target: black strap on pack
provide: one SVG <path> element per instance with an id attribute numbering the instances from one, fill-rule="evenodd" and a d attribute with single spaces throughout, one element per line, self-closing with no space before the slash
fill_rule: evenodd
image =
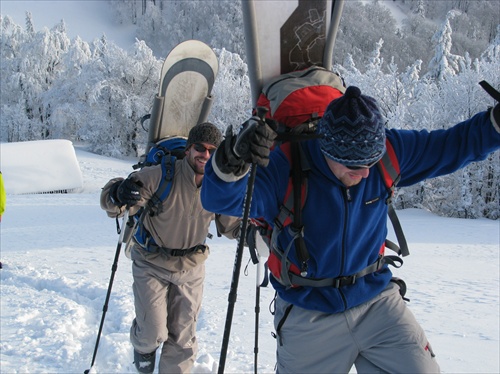
<path id="1" fill-rule="evenodd" d="M 298 142 L 293 142 L 290 144 L 291 148 L 292 168 L 293 198 L 294 199 L 293 204 L 294 208 L 293 221 L 291 228 L 296 235 L 294 235 L 295 249 L 300 265 L 300 272 L 303 277 L 307 275 L 309 255 L 305 244 L 303 231 L 304 229 L 302 222 L 302 209 L 303 205 L 302 196 L 302 184 L 304 183 L 309 167 L 307 163 L 307 158 L 302 153 L 303 151 Z"/>

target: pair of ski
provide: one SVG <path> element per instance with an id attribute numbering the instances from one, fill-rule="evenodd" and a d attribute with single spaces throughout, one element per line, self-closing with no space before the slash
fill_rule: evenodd
<path id="1" fill-rule="evenodd" d="M 334 43 L 343 7 L 344 0 L 300 0 L 274 1 L 243 0 L 242 4 L 247 60 L 251 85 L 252 104 L 254 109 L 263 86 L 268 80 L 285 73 L 304 69 L 313 65 L 331 68 Z M 218 71 L 218 60 L 212 49 L 201 41 L 189 40 L 176 46 L 165 59 L 161 73 L 159 91 L 156 96 L 150 118 L 146 154 L 152 145 L 165 138 L 176 136 L 187 137 L 192 127 L 207 120 L 213 100 L 211 93 Z M 242 216 L 241 233 L 238 243 L 228 301 L 228 307 L 218 370 L 219 374 L 224 372 L 233 314 L 237 296 L 237 290 L 257 165 L 253 164 L 248 182 L 244 210 Z M 119 255 L 123 244 L 127 245 L 131 237 L 123 234 L 129 221 L 127 213 L 124 218 L 113 265 L 102 317 L 91 365 L 94 365 L 101 333 Z M 260 289 L 266 277 L 266 258 L 260 258 L 257 263 L 254 370 L 257 374 L 257 367 Z"/>

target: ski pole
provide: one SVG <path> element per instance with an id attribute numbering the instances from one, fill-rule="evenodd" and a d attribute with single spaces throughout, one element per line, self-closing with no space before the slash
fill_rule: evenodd
<path id="1" fill-rule="evenodd" d="M 236 252 L 232 278 L 228 300 L 228 307 L 223 338 L 220 358 L 219 363 L 218 373 L 223 374 L 225 365 L 233 314 L 237 296 L 237 290 L 241 267 L 243 252 L 245 241 L 251 204 L 257 169 L 257 165 L 254 161 L 251 166 L 250 175 L 247 184 L 245 196 L 243 216 L 240 229 L 240 235 Z M 259 107 L 257 110 L 258 114 L 257 115 L 261 121 L 265 121 L 265 115 L 268 109 Z M 260 125 L 257 121 L 257 126 L 261 126 Z"/>
<path id="2" fill-rule="evenodd" d="M 260 291 L 261 287 L 266 287 L 268 283 L 267 270 L 267 261 L 263 264 L 260 263 L 265 259 L 259 256 L 259 261 L 257 264 L 256 285 L 255 306 L 255 327 L 254 350 L 254 373 L 257 374 L 258 359 L 259 345 L 259 326 L 260 304 Z M 260 274 L 263 272 L 265 274 Z"/>
<path id="3" fill-rule="evenodd" d="M 110 297 L 113 282 L 115 274 L 117 269 L 119 256 L 121 249 L 124 236 L 126 229 L 125 225 L 127 224 L 129 216 L 129 210 L 127 209 L 124 214 L 123 219 L 122 228 L 121 228 L 117 245 L 109 283 L 106 297 L 105 302 L 103 306 L 103 312 L 99 328 L 92 359 L 90 368 L 84 371 L 84 374 L 89 374 L 90 370 L 94 365 L 101 335 Z"/>
<path id="4" fill-rule="evenodd" d="M 254 373 L 257 374 L 258 360 L 258 351 L 259 329 L 259 325 L 260 303 L 260 286 L 258 283 L 256 287 L 255 306 L 255 327 L 254 348 Z"/>
<path id="5" fill-rule="evenodd" d="M 254 373 L 257 374 L 259 345 L 258 347 L 259 335 L 259 326 L 260 304 L 260 287 L 266 287 L 268 283 L 267 270 L 267 259 L 261 256 L 258 248 L 262 246 L 266 246 L 265 242 L 263 241 L 259 230 L 256 223 L 255 226 L 251 226 L 247 233 L 246 241 L 249 249 L 251 259 L 253 264 L 257 266 L 256 273 L 256 280 L 255 309 L 254 344 Z"/>
<path id="6" fill-rule="evenodd" d="M 237 290 L 241 266 L 246 233 L 254 184 L 256 175 L 257 165 L 252 163 L 250 176 L 247 185 L 243 217 L 240 229 L 240 236 L 236 253 L 231 284 L 228 299 L 228 307 L 223 338 L 220 358 L 218 372 L 220 374 L 224 373 L 224 370 L 226 358 L 234 308 L 237 297 Z"/>

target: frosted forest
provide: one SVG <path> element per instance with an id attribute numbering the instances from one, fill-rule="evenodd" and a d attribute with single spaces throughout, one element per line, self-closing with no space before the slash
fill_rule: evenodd
<path id="1" fill-rule="evenodd" d="M 66 33 L 64 20 L 50 28 L 35 31 L 34 20 L 28 12 L 24 26 L 17 25 L 6 15 L 1 16 L 0 114 L 2 143 L 49 139 L 65 139 L 84 144 L 94 153 L 119 158 L 140 156 L 148 138 L 140 118 L 150 112 L 158 86 L 158 78 L 164 57 L 175 44 L 186 39 L 197 38 L 210 44 L 218 55 L 220 67 L 213 93 L 215 102 L 209 119 L 223 130 L 230 124 L 236 126 L 247 119 L 251 111 L 250 89 L 243 47 L 243 35 L 239 1 L 111 1 L 119 21 L 138 24 L 138 38 L 133 48 L 125 50 L 107 40 L 104 35 L 90 43 L 77 38 L 71 40 Z M 389 128 L 432 130 L 446 128 L 496 104 L 478 84 L 483 79 L 499 90 L 500 84 L 500 29 L 497 12 L 488 12 L 489 1 L 483 1 L 481 21 L 471 22 L 472 16 L 467 7 L 477 6 L 475 1 L 448 1 L 458 5 L 454 9 L 428 9 L 441 2 L 407 1 L 413 14 L 400 26 L 379 8 L 376 1 L 364 5 L 355 1 L 347 1 L 331 68 L 342 76 L 346 84 L 359 86 L 363 93 L 375 97 L 381 106 Z M 451 175 L 429 180 L 408 188 L 398 189 L 395 201 L 398 208 L 423 208 L 446 217 L 500 219 L 500 163 L 497 151 L 483 162 L 473 164 Z M 360 27 L 376 27 L 365 20 L 367 13 L 382 20 L 379 38 L 373 39 L 375 33 Z M 430 21 L 425 12 L 436 14 L 440 10 L 442 18 Z M 464 27 L 467 23 L 479 25 L 466 30 L 472 37 L 464 38 Z M 224 10 L 217 19 L 217 9 L 223 6 Z"/>

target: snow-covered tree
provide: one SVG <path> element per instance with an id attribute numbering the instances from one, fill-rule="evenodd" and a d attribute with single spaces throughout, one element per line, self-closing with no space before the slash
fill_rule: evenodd
<path id="1" fill-rule="evenodd" d="M 449 76 L 453 76 L 458 72 L 461 56 L 458 56 L 451 53 L 452 43 L 452 31 L 450 23 L 450 19 L 459 14 L 457 11 L 450 11 L 447 16 L 440 29 L 435 34 L 432 41 L 436 43 L 434 56 L 429 63 L 427 76 L 438 81 L 442 80 Z"/>
<path id="2" fill-rule="evenodd" d="M 247 66 L 238 54 L 229 52 L 224 49 L 221 50 L 216 50 L 219 62 L 219 72 L 212 93 L 215 101 L 211 111 L 210 119 L 222 129 L 224 129 L 229 125 L 233 125 L 234 129 L 250 117 L 252 105 L 250 91 L 250 85 Z"/>
<path id="3" fill-rule="evenodd" d="M 144 150 L 147 134 L 139 125 L 142 115 L 149 113 L 157 90 L 161 64 L 145 41 L 137 41 L 133 50 L 127 53 L 103 37 L 89 44 L 78 38 L 70 42 L 66 35 L 63 22 L 50 30 L 34 31 L 33 20 L 27 16 L 27 29 L 15 25 L 9 17 L 1 17 L 0 53 L 1 61 L 0 119 L 3 141 L 19 141 L 58 137 L 86 142 L 94 152 L 117 157 L 137 156 Z M 500 27 L 496 36 L 481 55 L 473 58 L 464 52 L 454 73 L 446 79 L 436 80 L 421 76 L 424 60 L 419 59 L 402 69 L 395 58 L 383 58 L 389 43 L 384 39 L 375 39 L 364 53 L 361 69 L 351 54 L 347 53 L 343 66 L 336 63 L 335 70 L 340 72 L 348 85 L 358 85 L 363 92 L 377 99 L 391 127 L 413 130 L 425 130 L 444 129 L 494 104 L 493 100 L 476 84 L 483 79 L 500 89 Z M 456 173 L 427 181 L 399 190 L 395 200 L 399 208 L 417 207 L 431 210 L 447 216 L 500 218 L 500 168 L 499 151 L 483 162 L 475 163 Z M 230 124 L 237 126 L 249 117 L 251 108 L 250 89 L 246 65 L 240 55 L 222 48 L 216 50 L 220 65 L 219 73 L 213 92 L 215 101 L 209 119 L 223 129 Z M 146 14 L 149 8 L 162 8 L 146 0 Z M 170 7 L 165 2 L 164 13 Z"/>
<path id="4" fill-rule="evenodd" d="M 424 0 L 418 0 L 417 5 L 415 11 L 414 11 L 416 15 L 422 18 L 425 18 L 426 13 L 426 9 Z"/>
<path id="5" fill-rule="evenodd" d="M 96 50 L 91 64 L 86 65 L 85 75 L 92 78 L 88 87 L 89 103 L 91 111 L 91 118 L 86 130 L 81 132 L 81 138 L 89 143 L 93 151 L 112 156 L 139 156 L 145 146 L 146 133 L 140 128 L 140 120 L 142 116 L 148 113 L 153 102 L 154 96 L 158 90 L 160 63 L 153 55 L 151 50 L 142 42 L 136 42 L 134 52 L 130 54 L 103 39 L 93 45 Z"/>

